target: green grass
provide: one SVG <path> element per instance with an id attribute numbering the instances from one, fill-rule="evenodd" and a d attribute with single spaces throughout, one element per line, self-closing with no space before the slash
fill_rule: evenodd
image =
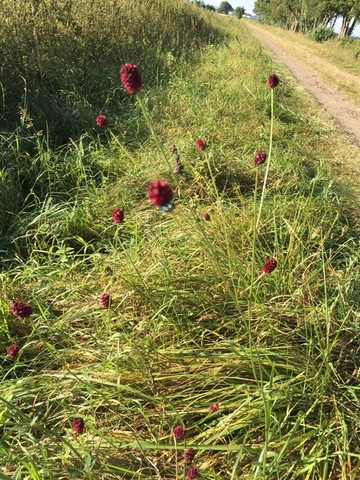
<path id="1" fill-rule="evenodd" d="M 359 478 L 358 347 L 359 248 L 348 206 L 352 202 L 343 186 L 335 182 L 331 165 L 355 150 L 311 99 L 298 89 L 291 76 L 267 55 L 241 22 L 212 17 L 227 34 L 227 42 L 202 46 L 196 57 L 184 55 L 165 83 L 145 81 L 138 99 L 128 96 L 112 111 L 110 129 L 97 131 L 93 127 L 58 148 L 36 131 L 11 130 L 4 132 L 1 152 L 0 341 L 3 357 L 0 369 L 0 452 L 1 478 L 26 479 L 80 478 L 185 479 L 184 451 L 191 446 L 197 451 L 194 462 L 203 479 L 298 479 Z M 164 215 L 147 200 L 147 187 L 156 178 L 166 179 L 174 189 L 175 211 Z M 252 160 L 257 149 L 269 150 L 272 141 L 272 151 L 259 226 L 255 229 L 266 165 L 255 168 Z M 30 303 L 35 311 L 29 319 L 18 320 L 8 308 L 14 298 Z M 276 71 L 282 82 L 272 93 L 266 86 L 267 76 Z M 180 175 L 172 172 L 174 144 L 185 170 Z M 110 216 L 114 208 L 125 208 L 125 224 L 116 225 Z M 278 266 L 269 276 L 260 272 L 269 257 L 276 257 Z M 83 435 L 74 434 L 71 420 L 84 417 L 86 428 Z M 6 348 L 15 342 L 22 348 L 16 361 L 6 357 Z M 188 430 L 185 439 L 175 441 L 171 429 L 180 424 Z M 99 302 L 103 291 L 112 295 L 111 309 L 104 309 Z M 202 153 L 194 147 L 197 138 L 204 138 L 209 146 Z M 150 115 L 154 138 L 142 112 L 140 101 Z M 218 401 L 220 409 L 211 414 L 208 407 Z M 110 95 L 105 81 L 100 95 Z M 276 118 L 271 118 L 271 93 Z M 203 221 L 203 212 L 210 213 L 210 221 Z"/>

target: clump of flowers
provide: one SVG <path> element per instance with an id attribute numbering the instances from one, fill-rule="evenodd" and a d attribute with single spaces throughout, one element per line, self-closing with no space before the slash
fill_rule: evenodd
<path id="1" fill-rule="evenodd" d="M 219 405 L 217 402 L 213 404 L 209 407 L 210 412 L 213 413 L 214 413 L 219 410 Z"/>
<path id="2" fill-rule="evenodd" d="M 277 264 L 277 263 L 276 259 L 272 258 L 268 259 L 263 266 L 262 271 L 267 274 L 269 274 L 276 268 Z"/>
<path id="3" fill-rule="evenodd" d="M 103 128 L 107 128 L 109 126 L 109 122 L 108 118 L 104 115 L 98 115 L 96 118 L 96 124 L 101 127 Z"/>
<path id="4" fill-rule="evenodd" d="M 206 149 L 207 145 L 205 141 L 202 139 L 198 139 L 196 142 L 196 147 L 200 150 L 202 151 Z"/>
<path id="5" fill-rule="evenodd" d="M 85 426 L 83 418 L 79 417 L 74 419 L 72 424 L 74 432 L 78 434 L 82 434 L 84 431 Z"/>
<path id="6" fill-rule="evenodd" d="M 203 215 L 203 219 L 206 221 L 209 221 L 210 220 L 210 216 L 209 213 L 205 212 Z"/>
<path id="7" fill-rule="evenodd" d="M 193 480 L 198 477 L 198 468 L 193 466 L 188 469 L 186 473 L 186 478 L 189 480 Z"/>
<path id="8" fill-rule="evenodd" d="M 173 194 L 171 187 L 163 180 L 154 180 L 150 185 L 148 189 L 148 196 L 151 202 L 155 205 L 161 207 L 168 204 L 171 201 Z"/>
<path id="9" fill-rule="evenodd" d="M 21 319 L 29 318 L 33 311 L 31 306 L 29 304 L 16 300 L 17 301 L 12 301 L 10 304 L 10 311 L 17 317 Z"/>
<path id="10" fill-rule="evenodd" d="M 254 157 L 254 164 L 257 166 L 262 164 L 265 163 L 267 156 L 266 152 L 262 150 L 258 150 L 260 151 L 257 151 Z"/>
<path id="11" fill-rule="evenodd" d="M 185 453 L 184 455 L 184 459 L 185 463 L 190 464 L 191 464 L 195 456 L 196 452 L 193 448 L 189 448 Z"/>
<path id="12" fill-rule="evenodd" d="M 120 77 L 123 84 L 128 93 L 132 94 L 136 93 L 140 91 L 142 87 L 142 79 L 141 74 L 139 68 L 135 64 L 131 63 L 125 63 L 120 69 Z"/>
<path id="13" fill-rule="evenodd" d="M 176 439 L 181 439 L 185 436 L 186 430 L 180 425 L 173 428 L 173 434 Z"/>
<path id="14" fill-rule="evenodd" d="M 7 356 L 12 359 L 16 359 L 18 356 L 20 349 L 18 345 L 14 344 L 7 348 Z"/>
<path id="15" fill-rule="evenodd" d="M 101 296 L 101 303 L 104 308 L 109 308 L 111 304 L 111 296 L 109 294 L 105 293 L 104 292 Z"/>
<path id="16" fill-rule="evenodd" d="M 116 208 L 112 213 L 112 217 L 115 223 L 122 224 L 124 220 L 124 213 L 123 209 L 119 208 Z"/>
<path id="17" fill-rule="evenodd" d="M 278 86 L 279 82 L 279 79 L 276 74 L 271 74 L 268 78 L 267 82 L 267 86 L 270 88 L 274 88 Z"/>

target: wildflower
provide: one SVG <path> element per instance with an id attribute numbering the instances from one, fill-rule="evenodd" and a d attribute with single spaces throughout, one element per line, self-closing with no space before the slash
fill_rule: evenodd
<path id="1" fill-rule="evenodd" d="M 210 412 L 213 413 L 214 413 L 219 410 L 219 404 L 217 403 L 212 404 L 209 408 Z"/>
<path id="2" fill-rule="evenodd" d="M 184 459 L 185 463 L 189 464 L 192 463 L 193 460 L 195 456 L 196 452 L 194 449 L 190 448 L 185 452 L 184 457 Z"/>
<path id="3" fill-rule="evenodd" d="M 163 180 L 154 180 L 150 185 L 148 189 L 148 196 L 151 202 L 155 205 L 161 207 L 169 203 L 172 198 L 173 194 L 171 187 Z"/>
<path id="4" fill-rule="evenodd" d="M 263 272 L 267 274 L 271 273 L 276 267 L 277 266 L 277 262 L 274 258 L 270 258 L 270 259 L 266 261 L 262 269 Z"/>
<path id="5" fill-rule="evenodd" d="M 111 304 L 111 298 L 109 294 L 105 293 L 104 292 L 101 296 L 101 303 L 104 308 L 109 308 Z"/>
<path id="6" fill-rule="evenodd" d="M 189 480 L 193 480 L 198 477 L 198 470 L 197 468 L 193 466 L 188 469 L 186 473 L 186 478 Z"/>
<path id="7" fill-rule="evenodd" d="M 206 149 L 207 145 L 205 141 L 202 139 L 198 139 L 196 142 L 196 147 L 200 150 L 202 151 Z"/>
<path id="8" fill-rule="evenodd" d="M 268 78 L 267 82 L 267 86 L 271 88 L 273 88 L 277 87 L 279 83 L 279 79 L 276 74 L 271 74 Z"/>
<path id="9" fill-rule="evenodd" d="M 101 127 L 106 128 L 109 126 L 109 122 L 108 118 L 104 115 L 98 115 L 96 118 L 96 124 Z"/>
<path id="10" fill-rule="evenodd" d="M 84 421 L 83 419 L 79 417 L 74 419 L 72 424 L 74 432 L 78 434 L 82 434 L 84 431 L 85 426 Z"/>
<path id="11" fill-rule="evenodd" d="M 112 217 L 114 221 L 114 222 L 119 224 L 123 223 L 124 219 L 124 213 L 123 209 L 119 208 L 117 209 L 115 209 L 112 213 Z"/>
<path id="12" fill-rule="evenodd" d="M 19 353 L 19 351 L 20 349 L 18 345 L 14 344 L 10 346 L 9 346 L 7 350 L 7 356 L 12 359 L 16 359 Z"/>
<path id="13" fill-rule="evenodd" d="M 173 434 L 176 439 L 180 439 L 183 438 L 186 432 L 186 430 L 180 425 L 173 428 Z"/>
<path id="14" fill-rule="evenodd" d="M 10 304 L 10 311 L 17 317 L 23 319 L 28 318 L 32 313 L 32 308 L 29 304 L 16 300 L 17 301 L 12 301 Z"/>
<path id="15" fill-rule="evenodd" d="M 128 63 L 123 65 L 120 69 L 120 77 L 123 84 L 128 93 L 132 94 L 136 93 L 141 90 L 142 86 L 142 79 L 141 74 L 139 69 L 136 65 L 131 63 Z"/>
<path id="16" fill-rule="evenodd" d="M 203 219 L 206 221 L 209 221 L 210 220 L 210 216 L 206 211 L 203 215 Z"/>
<path id="17" fill-rule="evenodd" d="M 265 163 L 267 155 L 265 151 L 261 150 L 257 151 L 254 157 L 254 164 L 257 166 L 262 164 Z"/>

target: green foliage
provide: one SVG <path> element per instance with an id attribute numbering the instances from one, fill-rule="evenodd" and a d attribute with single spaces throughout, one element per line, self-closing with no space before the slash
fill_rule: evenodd
<path id="1" fill-rule="evenodd" d="M 235 16 L 239 19 L 241 19 L 243 16 L 245 12 L 245 8 L 243 7 L 236 7 L 235 10 Z"/>
<path id="2" fill-rule="evenodd" d="M 227 15 L 234 10 L 230 3 L 226 1 L 222 1 L 219 6 L 217 10 L 218 13 L 225 14 Z"/>
<path id="3" fill-rule="evenodd" d="M 330 39 L 335 37 L 335 32 L 334 34 L 333 28 L 324 26 L 325 25 L 318 25 L 318 26 L 309 31 L 307 35 L 309 38 L 317 42 L 322 43 Z"/>

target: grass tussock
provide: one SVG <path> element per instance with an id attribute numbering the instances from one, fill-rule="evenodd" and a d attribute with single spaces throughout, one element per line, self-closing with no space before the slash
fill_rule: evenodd
<path id="1" fill-rule="evenodd" d="M 291 77 L 267 55 L 241 22 L 218 19 L 229 40 L 225 43 L 205 45 L 196 57 L 184 55 L 174 72 L 158 67 L 168 77 L 165 85 L 151 79 L 154 69 L 144 49 L 143 90 L 129 100 L 118 81 L 123 101 L 111 112 L 109 129 L 92 129 L 58 148 L 39 133 L 36 137 L 11 130 L 1 148 L 0 312 L 0 346 L 2 350 L 0 400 L 1 456 L 2 478 L 181 479 L 190 473 L 183 454 L 190 447 L 196 451 L 193 463 L 200 479 L 290 479 L 359 478 L 358 348 L 359 341 L 358 282 L 359 244 L 347 209 L 346 196 L 334 180 L 330 166 L 353 149 L 309 97 L 298 91 Z M 164 213 L 148 201 L 147 188 L 155 178 L 164 179 L 173 188 L 174 211 Z M 31 304 L 33 313 L 25 318 L 16 317 L 9 306 L 14 299 Z M 281 84 L 272 90 L 265 85 L 269 74 L 276 72 Z M 258 149 L 268 153 L 266 162 L 256 167 L 253 160 Z M 261 270 L 270 257 L 277 260 L 276 268 L 268 275 Z M 124 223 L 113 222 L 112 213 L 115 208 L 124 208 Z M 102 96 L 109 95 L 109 84 L 98 69 Z M 74 419 L 84 419 L 84 433 L 74 432 Z M 185 429 L 185 436 L 177 439 L 172 430 L 179 425 Z M 8 356 L 8 346 L 19 345 L 19 356 Z M 105 292 L 112 302 L 107 309 L 101 300 Z M 195 148 L 197 139 L 204 139 L 206 149 Z M 24 150 L 22 142 L 33 142 L 33 150 Z"/>

